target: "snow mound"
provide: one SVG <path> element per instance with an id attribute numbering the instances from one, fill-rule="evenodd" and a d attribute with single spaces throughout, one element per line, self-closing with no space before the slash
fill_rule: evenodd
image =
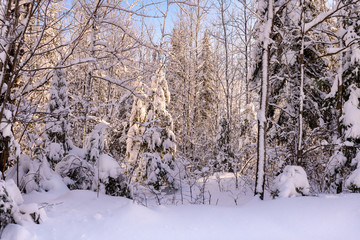
<path id="1" fill-rule="evenodd" d="M 65 185 L 62 181 L 59 175 L 54 172 L 51 168 L 47 160 L 43 159 L 42 160 L 36 159 L 32 159 L 26 155 L 20 155 L 18 170 L 16 165 L 7 170 L 6 179 L 9 180 L 11 179 L 15 181 L 15 180 L 19 179 L 19 187 L 22 193 L 29 193 L 33 191 L 48 191 L 66 189 Z"/>
<path id="2" fill-rule="evenodd" d="M 275 180 L 275 187 L 272 193 L 273 198 L 277 197 L 284 198 L 291 197 L 309 195 L 310 186 L 307 177 L 307 175 L 303 168 L 299 166 L 286 166 L 283 171 Z"/>
<path id="3" fill-rule="evenodd" d="M 20 191 L 12 179 L 5 181 L 0 181 L 0 236 L 3 230 L 7 225 L 15 223 L 19 224 L 23 224 L 26 222 L 33 222 L 38 224 L 47 218 L 47 216 L 44 209 L 40 208 L 36 203 L 27 204 L 23 204 L 24 201 L 20 192 Z M 9 238 L 11 235 L 5 238 L 14 239 L 27 239 L 22 237 L 13 238 Z"/>
<path id="4" fill-rule="evenodd" d="M 1 239 L 4 240 L 33 240 L 37 239 L 24 227 L 16 224 L 9 224 L 4 230 L 1 236 Z"/>
<path id="5" fill-rule="evenodd" d="M 18 205 L 22 204 L 24 202 L 23 198 L 19 189 L 16 185 L 14 181 L 11 179 L 10 179 L 5 182 L 5 187 L 8 194 L 11 199 Z"/>
<path id="6" fill-rule="evenodd" d="M 42 208 L 37 205 L 39 204 L 34 203 L 31 203 L 27 204 L 23 204 L 19 206 L 19 212 L 17 212 L 14 216 L 15 223 L 22 224 L 25 222 L 33 222 L 39 224 L 44 221 L 47 220 L 47 216 L 45 210 Z"/>
<path id="7" fill-rule="evenodd" d="M 112 178 L 116 178 L 122 173 L 122 169 L 119 163 L 113 158 L 106 154 L 101 154 L 99 157 L 99 165 L 100 179 L 106 179 L 110 177 Z"/>

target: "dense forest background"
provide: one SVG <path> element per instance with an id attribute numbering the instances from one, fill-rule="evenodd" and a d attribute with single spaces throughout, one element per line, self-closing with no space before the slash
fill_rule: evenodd
<path id="1" fill-rule="evenodd" d="M 360 0 L 277 0 L 261 1 L 241 0 L 237 1 L 221 0 L 154 1 L 88 0 L 69 1 L 53 0 L 3 0 L 0 11 L 0 165 L 3 179 L 13 179 L 23 193 L 53 189 L 53 178 L 61 178 L 70 189 L 86 189 L 139 200 L 144 191 L 159 196 L 181 190 L 184 186 L 204 188 L 208 177 L 221 172 L 233 173 L 237 188 L 247 185 L 263 200 L 265 189 L 277 197 L 283 189 L 279 184 L 279 173 L 298 174 L 308 178 L 310 189 L 304 190 L 302 185 L 293 185 L 298 194 L 356 192 L 360 190 L 360 72 Z"/>

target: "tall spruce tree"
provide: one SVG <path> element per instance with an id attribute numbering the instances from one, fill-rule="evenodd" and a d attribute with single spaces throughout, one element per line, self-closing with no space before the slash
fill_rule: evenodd
<path id="1" fill-rule="evenodd" d="M 340 11 L 339 28 L 337 34 L 339 41 L 338 47 L 342 50 L 339 55 L 338 59 L 339 65 L 336 78 L 333 85 L 332 90 L 329 94 L 329 101 L 333 100 L 336 106 L 337 130 L 334 135 L 334 139 L 336 139 L 334 153 L 329 162 L 327 170 L 327 186 L 330 191 L 334 190 L 338 193 L 342 192 L 344 188 L 345 180 L 356 167 L 359 167 L 358 160 L 360 137 L 360 133 L 358 130 L 360 123 L 358 119 L 359 109 L 359 104 L 358 99 L 360 96 L 359 92 L 360 86 L 360 77 L 359 73 L 360 63 L 360 24 L 358 18 L 358 13 L 360 10 L 360 3 L 357 1 L 341 1 L 338 3 L 346 6 Z M 347 187 L 357 188 L 360 186 L 352 186 L 351 180 Z"/>

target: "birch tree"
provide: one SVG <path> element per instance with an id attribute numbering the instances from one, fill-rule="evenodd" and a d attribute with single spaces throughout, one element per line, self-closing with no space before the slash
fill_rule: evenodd
<path id="1" fill-rule="evenodd" d="M 261 78 L 260 105 L 260 108 L 258 114 L 258 134 L 257 157 L 257 161 L 255 189 L 255 195 L 259 196 L 260 199 L 264 199 L 265 174 L 266 154 L 266 134 L 267 120 L 269 83 L 269 72 L 270 50 L 272 42 L 271 37 L 272 37 L 274 14 L 274 0 L 270 0 L 266 3 L 265 1 L 260 1 L 258 4 L 257 14 L 263 19 L 259 19 L 257 27 L 258 33 L 263 33 L 258 35 L 257 41 L 259 45 L 257 50 L 261 57 L 261 59 L 257 59 L 261 65 L 257 76 L 255 72 L 253 77 Z"/>

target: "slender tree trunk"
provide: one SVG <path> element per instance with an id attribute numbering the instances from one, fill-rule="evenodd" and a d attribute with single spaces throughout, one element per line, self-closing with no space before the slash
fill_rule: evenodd
<path id="1" fill-rule="evenodd" d="M 83 149 L 85 146 L 85 140 L 87 133 L 88 129 L 88 122 L 87 120 L 89 112 L 89 108 L 91 97 L 90 97 L 92 89 L 93 74 L 94 68 L 94 63 L 90 63 L 89 68 L 90 68 L 87 75 L 86 93 L 85 98 L 84 117 L 83 124 L 82 143 Z M 96 27 L 96 14 L 94 14 L 93 19 L 91 37 L 91 38 L 90 54 L 93 59 L 95 56 L 95 47 Z"/>
<path id="2" fill-rule="evenodd" d="M 337 129 L 338 137 L 341 137 L 342 135 L 341 118 L 342 114 L 343 100 L 343 52 L 341 52 L 340 55 L 339 65 L 338 74 L 338 92 L 336 110 L 337 108 Z M 343 47 L 343 41 L 344 40 L 340 39 L 340 49 L 344 48 Z"/>
<path id="3" fill-rule="evenodd" d="M 305 66 L 304 61 L 304 51 L 305 45 L 304 47 L 305 39 L 305 7 L 304 0 L 301 0 L 301 6 L 302 10 L 301 15 L 301 40 L 300 61 L 300 97 L 299 110 L 298 125 L 298 147 L 296 157 L 297 155 L 297 163 L 298 165 L 302 165 L 303 157 L 303 109 L 305 97 L 304 90 L 304 83 L 305 75 L 304 71 Z"/>
<path id="4" fill-rule="evenodd" d="M 255 190 L 254 194 L 259 196 L 262 201 L 264 198 L 265 175 L 266 155 L 266 132 L 267 120 L 268 98 L 269 70 L 270 48 L 271 45 L 270 40 L 273 24 L 273 8 L 274 0 L 268 0 L 268 10 L 267 17 L 264 28 L 263 48 L 262 63 L 262 73 L 261 88 L 260 109 L 258 115 L 258 134 L 257 157 L 257 166 L 256 175 Z"/>

